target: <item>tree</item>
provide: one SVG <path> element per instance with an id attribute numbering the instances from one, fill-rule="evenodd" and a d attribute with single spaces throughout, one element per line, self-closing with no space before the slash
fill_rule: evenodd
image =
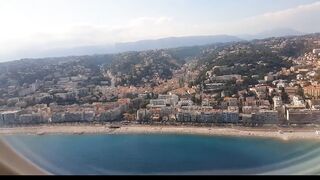
<path id="1" fill-rule="evenodd" d="M 290 99 L 288 95 L 285 91 L 283 87 L 282 89 L 281 94 L 282 101 L 285 103 L 289 103 L 290 101 Z"/>
<path id="2" fill-rule="evenodd" d="M 304 91 L 302 87 L 300 85 L 297 92 L 298 95 L 304 98 Z"/>
<path id="3" fill-rule="evenodd" d="M 218 76 L 222 75 L 221 70 L 218 68 L 214 68 L 214 69 L 213 73 L 217 76 Z"/>

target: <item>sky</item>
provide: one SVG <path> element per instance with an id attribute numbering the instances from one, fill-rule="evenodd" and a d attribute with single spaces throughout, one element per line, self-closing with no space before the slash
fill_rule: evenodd
<path id="1" fill-rule="evenodd" d="M 51 49 L 112 44 L 118 42 L 125 42 L 174 36 L 207 35 L 226 34 L 230 35 L 253 34 L 279 28 L 289 28 L 306 33 L 320 32 L 320 4 L 320 0 L 0 0 L 0 61 L 5 61 L 32 55 L 36 56 L 39 52 Z"/>

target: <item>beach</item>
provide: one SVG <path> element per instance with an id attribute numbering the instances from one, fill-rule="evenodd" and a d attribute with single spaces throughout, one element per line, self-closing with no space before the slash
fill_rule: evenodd
<path id="1" fill-rule="evenodd" d="M 283 140 L 299 140 L 303 139 L 310 140 L 320 140 L 320 136 L 317 132 L 317 128 L 258 128 L 236 127 L 232 128 L 228 127 L 202 127 L 184 126 L 142 125 L 131 125 L 119 126 L 111 127 L 107 125 L 44 125 L 40 126 L 19 127 L 5 128 L 0 128 L 0 135 L 17 135 L 22 134 L 35 135 L 60 134 L 73 134 L 77 135 L 88 134 L 171 134 L 196 135 L 219 136 L 244 137 L 254 137 L 271 138 L 275 138 Z"/>

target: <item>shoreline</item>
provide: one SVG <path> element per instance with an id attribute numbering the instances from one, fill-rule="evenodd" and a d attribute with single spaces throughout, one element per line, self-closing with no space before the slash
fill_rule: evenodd
<path id="1" fill-rule="evenodd" d="M 285 141 L 294 140 L 320 140 L 320 134 L 316 134 L 317 128 L 253 128 L 237 127 L 233 128 L 229 127 L 204 127 L 182 126 L 175 126 L 153 125 L 129 125 L 121 126 L 118 128 L 111 128 L 107 125 L 43 125 L 41 126 L 18 127 L 6 128 L 0 128 L 0 136 L 17 135 L 36 135 L 40 136 L 45 135 L 54 135 L 65 134 L 72 135 L 95 134 L 117 135 L 124 134 L 167 134 L 190 135 L 215 136 L 234 137 L 239 137 L 272 138 Z"/>

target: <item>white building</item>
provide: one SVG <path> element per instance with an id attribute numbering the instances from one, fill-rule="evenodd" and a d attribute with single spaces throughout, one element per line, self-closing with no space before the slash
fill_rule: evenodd
<path id="1" fill-rule="evenodd" d="M 320 53 L 320 49 L 313 49 L 313 54 L 315 54 L 319 55 Z"/>
<path id="2" fill-rule="evenodd" d="M 154 100 L 150 100 L 150 102 L 149 106 L 154 107 L 165 107 L 166 105 L 166 100 L 164 99 L 152 99 Z"/>
<path id="3" fill-rule="evenodd" d="M 178 106 L 182 107 L 183 106 L 193 106 L 194 104 L 192 100 L 182 100 L 178 102 Z"/>
<path id="4" fill-rule="evenodd" d="M 304 78 L 305 77 L 301 74 L 298 74 L 296 78 L 298 80 L 303 80 Z"/>
<path id="5" fill-rule="evenodd" d="M 293 96 L 292 101 L 293 105 L 296 106 L 305 106 L 305 103 L 303 99 L 299 96 Z"/>
<path id="6" fill-rule="evenodd" d="M 274 80 L 274 76 L 272 75 L 268 75 L 264 77 L 264 79 L 266 82 L 270 82 Z"/>
<path id="7" fill-rule="evenodd" d="M 179 101 L 179 97 L 177 95 L 173 94 L 168 94 L 170 95 L 159 95 L 158 98 L 160 100 L 165 100 L 166 104 L 168 105 L 175 106 L 177 105 Z"/>
<path id="8" fill-rule="evenodd" d="M 284 81 L 279 81 L 279 83 L 277 83 L 277 87 L 278 89 L 287 87 L 289 85 Z"/>
<path id="9" fill-rule="evenodd" d="M 276 109 L 282 106 L 283 104 L 282 100 L 280 96 L 276 96 L 273 98 L 274 108 L 275 109 Z"/>

